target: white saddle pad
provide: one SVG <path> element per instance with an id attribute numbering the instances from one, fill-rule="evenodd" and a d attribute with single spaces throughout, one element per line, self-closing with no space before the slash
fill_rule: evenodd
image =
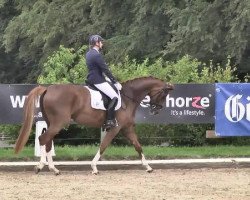
<path id="1" fill-rule="evenodd" d="M 92 89 L 87 86 L 83 86 L 85 87 L 90 91 L 91 97 L 91 106 L 92 108 L 97 109 L 106 110 L 106 107 L 105 109 L 104 104 L 101 93 L 98 91 Z M 118 91 L 119 98 L 118 96 L 118 102 L 115 108 L 115 110 L 118 110 L 121 106 L 121 100 L 120 91 Z"/>

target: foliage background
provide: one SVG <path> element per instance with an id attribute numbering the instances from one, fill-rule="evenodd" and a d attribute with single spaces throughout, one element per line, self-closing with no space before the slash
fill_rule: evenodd
<path id="1" fill-rule="evenodd" d="M 137 0 L 87 0 L 83 1 L 73 0 L 0 0 L 0 83 L 84 83 L 86 75 L 85 53 L 88 48 L 88 37 L 92 34 L 100 34 L 106 39 L 103 53 L 113 72 L 121 82 L 135 77 L 151 75 L 173 83 L 212 83 L 216 82 L 245 81 L 250 68 L 250 0 L 198 0 L 194 1 L 182 0 L 157 1 Z M 145 143 L 159 143 L 167 141 L 175 145 L 203 145 L 209 143 L 205 138 L 205 130 L 214 128 L 210 125 L 179 125 L 157 126 L 138 125 L 136 130 Z M 89 130 L 84 127 L 80 128 L 72 126 L 62 133 L 75 133 L 75 138 L 81 138 L 84 132 L 91 142 L 94 137 L 99 137 L 99 131 L 94 129 Z M 1 126 L 0 130 L 8 133 L 15 139 L 18 127 L 10 126 Z M 225 142 L 238 142 L 237 138 L 232 139 L 225 139 Z M 80 142 L 75 139 L 74 143 Z"/>
<path id="2" fill-rule="evenodd" d="M 227 61 L 226 56 L 231 55 L 232 65 L 237 67 L 237 73 L 241 79 L 249 72 L 250 58 L 250 0 L 198 0 L 194 1 L 182 0 L 157 1 L 137 0 L 87 0 L 83 1 L 73 0 L 0 0 L 0 66 L 1 72 L 0 77 L 1 83 L 35 83 L 47 58 L 62 45 L 68 48 L 78 49 L 87 44 L 89 35 L 96 33 L 101 34 L 106 40 L 105 57 L 108 63 L 116 64 L 125 60 L 127 56 L 141 63 L 146 59 L 151 63 L 160 58 L 174 62 L 186 55 L 190 56 L 208 64 L 210 60 L 225 66 Z"/>
<path id="3" fill-rule="evenodd" d="M 161 58 L 150 63 L 148 59 L 146 59 L 139 63 L 134 59 L 130 60 L 128 55 L 124 61 L 115 65 L 111 65 L 111 68 L 116 77 L 121 81 L 135 78 L 139 76 L 147 76 L 152 75 L 167 81 L 178 83 L 188 83 L 192 82 L 199 83 L 203 83 L 226 82 L 236 80 L 234 73 L 235 69 L 230 64 L 230 57 L 225 67 L 218 65 L 214 66 L 211 60 L 209 66 L 200 62 L 196 59 L 192 59 L 190 56 L 186 55 L 176 62 L 165 61 Z M 136 126 L 136 130 L 142 143 L 148 145 L 185 145 L 196 146 L 201 145 L 227 143 L 225 144 L 240 143 L 238 139 L 227 139 L 216 141 L 210 141 L 205 138 L 205 134 L 206 130 L 213 129 L 213 125 L 209 124 L 197 125 L 151 125 L 141 124 Z M 43 70 L 38 78 L 38 83 L 46 84 L 49 83 L 72 83 L 79 84 L 83 83 L 87 74 L 87 68 L 84 56 L 87 50 L 87 46 L 84 46 L 77 51 L 60 46 L 59 50 L 50 56 L 44 65 Z M 69 129 L 63 131 L 62 135 L 58 137 L 58 144 L 67 144 L 98 143 L 99 141 L 100 130 L 98 129 L 89 128 L 71 125 Z M 119 136 L 112 142 L 115 144 L 126 144 L 128 143 Z M 65 133 L 72 133 L 70 137 L 74 139 L 68 142 L 63 140 L 69 136 Z M 82 137 L 88 139 L 80 141 Z M 80 75 L 84 73 L 84 77 Z"/>

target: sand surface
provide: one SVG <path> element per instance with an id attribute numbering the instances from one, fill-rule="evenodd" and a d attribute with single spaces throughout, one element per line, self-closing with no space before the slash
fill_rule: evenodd
<path id="1" fill-rule="evenodd" d="M 130 200 L 132 199 L 165 200 L 182 199 L 180 200 L 194 199 L 201 200 L 205 199 L 210 200 L 250 200 L 250 168 L 208 169 L 204 168 L 202 169 L 163 169 L 155 170 L 152 174 L 147 173 L 143 170 L 115 170 L 101 171 L 99 175 L 93 175 L 88 171 L 62 171 L 62 175 L 56 176 L 50 172 L 42 172 L 37 175 L 32 172 L 0 172 L 0 200 L 24 200 L 37 199 L 66 200 L 79 200 L 88 199 L 95 200 L 104 199 L 109 200 L 126 199 Z"/>

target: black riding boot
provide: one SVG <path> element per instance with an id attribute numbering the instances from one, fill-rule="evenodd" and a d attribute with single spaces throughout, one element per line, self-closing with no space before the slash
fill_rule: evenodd
<path id="1" fill-rule="evenodd" d="M 118 98 L 114 97 L 116 98 L 113 98 L 109 104 L 107 111 L 107 117 L 106 121 L 104 125 L 104 128 L 109 129 L 113 127 L 117 126 L 117 124 L 115 118 L 115 108 L 117 104 L 118 100 Z"/>

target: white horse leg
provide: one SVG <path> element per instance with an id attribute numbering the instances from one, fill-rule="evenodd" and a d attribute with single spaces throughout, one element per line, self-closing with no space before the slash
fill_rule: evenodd
<path id="1" fill-rule="evenodd" d="M 56 174 L 54 175 L 59 175 L 60 173 L 60 172 L 54 165 L 52 155 L 52 150 L 50 150 L 47 154 L 48 167 L 50 171 L 52 171 Z"/>
<path id="2" fill-rule="evenodd" d="M 146 169 L 146 171 L 150 173 L 151 172 L 154 170 L 149 166 L 148 162 L 145 158 L 144 154 L 142 152 L 141 154 L 141 160 L 142 164 Z"/>
<path id="3" fill-rule="evenodd" d="M 45 145 L 41 146 L 40 147 L 40 155 L 41 153 L 40 162 L 39 161 L 38 165 L 35 166 L 35 170 L 34 168 L 36 174 L 40 172 L 46 164 L 46 154 Z"/>
<path id="4" fill-rule="evenodd" d="M 100 156 L 100 149 L 99 149 L 92 161 L 91 166 L 92 170 L 92 174 L 96 174 L 95 175 L 99 173 L 97 167 L 96 168 L 97 163 L 100 158 L 101 154 Z"/>

